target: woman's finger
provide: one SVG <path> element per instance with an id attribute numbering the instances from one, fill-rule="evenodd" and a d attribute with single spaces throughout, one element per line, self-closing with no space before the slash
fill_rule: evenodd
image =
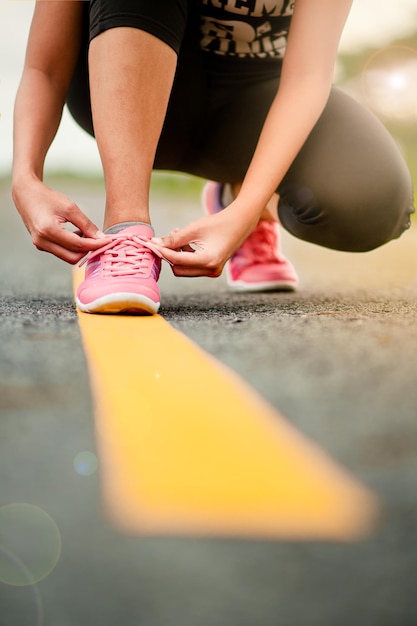
<path id="1" fill-rule="evenodd" d="M 78 234 L 62 229 L 58 229 L 59 232 L 54 237 L 54 241 L 55 241 L 68 249 L 72 251 L 85 253 L 94 250 L 96 250 L 102 247 L 112 239 L 110 238 L 90 238 L 79 236 Z"/>
<path id="2" fill-rule="evenodd" d="M 53 242 L 45 242 L 45 246 L 37 246 L 38 249 L 44 252 L 47 252 L 52 254 L 58 258 L 72 265 L 74 265 L 81 261 L 86 254 L 82 252 L 74 252 L 67 249 Z"/>
<path id="3" fill-rule="evenodd" d="M 167 260 L 173 265 L 177 265 L 187 267 L 199 267 L 203 268 L 208 261 L 201 255 L 200 255 L 198 251 L 191 251 L 193 252 L 173 250 L 169 248 L 157 246 L 158 249 L 166 260 Z"/>
<path id="4" fill-rule="evenodd" d="M 186 267 L 175 265 L 171 268 L 176 277 L 205 277 L 216 278 L 221 275 L 221 270 L 210 270 L 206 268 L 200 268 Z"/>
<path id="5" fill-rule="evenodd" d="M 83 255 L 90 251 L 98 249 L 107 243 L 111 239 L 101 238 L 97 239 L 93 238 L 86 238 L 81 236 L 76 233 L 66 230 L 60 227 L 55 227 L 46 232 L 44 231 L 40 234 L 34 235 L 33 240 L 37 248 L 44 250 L 51 251 L 51 245 L 54 244 L 71 252 L 79 253 Z"/>
<path id="6" fill-rule="evenodd" d="M 162 248 L 177 251 L 194 243 L 198 244 L 199 236 L 195 230 L 193 224 L 192 224 L 182 229 L 176 229 L 165 237 L 159 238 L 153 238 L 151 242 Z"/>
<path id="7" fill-rule="evenodd" d="M 105 238 L 105 234 L 81 211 L 77 205 L 73 204 L 66 214 L 65 217 L 66 220 L 78 228 L 86 238 L 96 239 Z"/>

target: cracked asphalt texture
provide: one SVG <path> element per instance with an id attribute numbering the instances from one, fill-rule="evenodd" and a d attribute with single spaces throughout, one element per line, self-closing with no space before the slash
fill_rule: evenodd
<path id="1" fill-rule="evenodd" d="M 415 225 L 402 238 L 372 253 L 357 255 L 329 251 L 283 236 L 285 251 L 299 270 L 302 285 L 296 294 L 235 294 L 228 291 L 224 279 L 174 279 L 166 265 L 161 280 L 163 299 L 161 313 L 167 321 L 243 377 L 299 429 L 378 495 L 382 505 L 382 516 L 370 538 L 354 543 L 122 537 L 110 528 L 103 517 L 100 504 L 99 471 L 85 476 L 76 471 L 74 460 L 80 451 L 95 451 L 91 401 L 85 363 L 71 290 L 69 267 L 35 250 L 10 201 L 7 180 L 0 186 L 1 216 L 0 336 L 1 504 L 28 503 L 47 511 L 57 523 L 62 539 L 62 552 L 53 573 L 36 585 L 18 587 L 0 582 L 0 626 L 320 626 L 413 626 L 417 625 L 417 229 Z M 169 192 L 156 188 L 152 195 L 154 223 L 159 235 L 200 215 L 197 189 L 181 179 Z M 54 183 L 99 222 L 104 199 L 102 188 L 94 182 L 65 180 Z"/>

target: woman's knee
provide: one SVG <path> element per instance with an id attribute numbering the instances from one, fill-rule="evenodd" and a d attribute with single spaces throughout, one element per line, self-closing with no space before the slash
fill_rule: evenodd
<path id="1" fill-rule="evenodd" d="M 280 188 L 279 214 L 282 225 L 296 237 L 322 246 L 343 251 L 362 252 L 372 250 L 400 236 L 410 225 L 410 216 L 414 211 L 411 178 L 406 170 L 395 176 L 391 175 L 386 179 L 381 179 L 377 185 L 370 183 L 365 191 L 362 187 L 360 194 L 353 184 L 351 190 L 338 193 L 321 193 L 303 185 L 293 184 Z"/>
<path id="2" fill-rule="evenodd" d="M 410 225 L 410 215 L 413 211 L 413 188 L 410 174 L 404 159 L 394 141 L 383 126 L 369 111 L 338 90 L 334 90 L 325 111 L 293 164 L 279 189 L 281 200 L 279 210 L 283 225 L 298 237 L 327 247 L 348 251 L 365 251 L 375 248 L 400 235 Z"/>
<path id="3" fill-rule="evenodd" d="M 93 0 L 85 4 L 82 43 L 81 50 L 68 93 L 67 104 L 71 114 L 79 125 L 90 134 L 94 135 L 93 123 L 91 109 L 89 82 L 88 53 L 90 41 L 99 34 L 113 28 L 122 27 L 138 28 L 156 37 L 171 47 L 178 54 L 185 33 L 191 0 L 138 0 Z"/>

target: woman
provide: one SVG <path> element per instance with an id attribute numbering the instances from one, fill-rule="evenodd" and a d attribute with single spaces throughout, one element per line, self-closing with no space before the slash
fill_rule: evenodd
<path id="1" fill-rule="evenodd" d="M 161 255 L 170 262 L 176 276 L 219 276 L 229 258 L 229 282 L 238 289 L 294 288 L 298 280 L 293 267 L 277 250 L 276 202 L 282 225 L 297 237 L 338 250 L 366 251 L 399 236 L 408 226 L 412 205 L 412 182 L 406 166 L 389 134 L 369 112 L 331 85 L 339 40 L 352 0 L 112 0 L 70 1 L 53 0 L 36 4 L 22 80 L 16 100 L 13 198 L 36 246 L 74 264 L 89 252 L 85 280 L 77 292 L 77 304 L 83 311 L 155 313 L 160 301 L 157 284 Z M 77 122 L 97 138 L 107 191 L 103 233 L 68 199 L 42 184 L 44 158 L 58 127 L 65 100 Z M 183 171 L 217 181 L 206 186 L 204 201 L 208 215 L 162 239 L 155 239 L 149 213 L 149 186 L 153 168 Z M 79 230 L 72 234 L 62 228 L 63 223 L 70 222 Z"/>

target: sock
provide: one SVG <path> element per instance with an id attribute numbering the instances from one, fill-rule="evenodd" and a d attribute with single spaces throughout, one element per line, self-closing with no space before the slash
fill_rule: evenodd
<path id="1" fill-rule="evenodd" d="M 151 224 L 146 223 L 138 221 L 130 221 L 128 222 L 124 222 L 114 225 L 111 227 L 105 230 L 105 234 L 116 234 L 120 232 L 122 230 L 131 226 L 140 225 L 144 225 L 150 227 L 154 233 L 154 230 Z"/>

